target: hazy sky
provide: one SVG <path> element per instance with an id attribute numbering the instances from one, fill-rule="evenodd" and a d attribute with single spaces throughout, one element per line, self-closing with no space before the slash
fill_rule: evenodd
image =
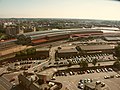
<path id="1" fill-rule="evenodd" d="M 29 17 L 36 18 L 72 18 L 89 19 L 103 19 L 116 20 L 120 20 L 120 2 L 116 1 L 108 0 L 0 0 L 0 17 L 2 18 L 6 17 L 11 18 L 11 17 L 22 18 L 26 17 L 27 18 L 31 18 Z"/>

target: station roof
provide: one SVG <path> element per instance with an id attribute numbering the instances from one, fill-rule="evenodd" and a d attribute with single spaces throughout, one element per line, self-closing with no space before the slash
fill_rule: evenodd
<path id="1" fill-rule="evenodd" d="M 36 44 L 37 43 L 42 43 L 48 41 L 45 39 L 41 39 L 37 40 L 33 40 L 32 43 Z"/>
<path id="2" fill-rule="evenodd" d="M 74 33 L 78 32 L 79 33 L 85 33 L 89 32 L 87 33 L 92 32 L 97 32 L 95 31 L 99 32 L 103 32 L 101 30 L 97 30 L 87 29 L 77 28 L 79 29 L 63 29 L 55 30 L 51 30 L 39 31 L 33 32 L 25 33 L 22 35 L 29 36 L 40 35 L 53 34 L 64 33 L 62 34 Z"/>

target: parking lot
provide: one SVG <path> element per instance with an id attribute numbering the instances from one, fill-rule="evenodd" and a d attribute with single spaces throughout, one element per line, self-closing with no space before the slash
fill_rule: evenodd
<path id="1" fill-rule="evenodd" d="M 70 61 L 73 65 L 77 64 L 81 63 L 79 62 L 83 60 L 83 61 L 87 61 L 89 63 L 93 63 L 91 62 L 95 59 L 99 62 L 113 61 L 117 59 L 113 54 L 104 53 L 102 54 L 89 55 L 85 55 L 81 56 L 80 55 L 78 56 L 67 58 L 61 58 L 57 59 L 55 63 L 53 64 L 56 65 L 68 65 Z"/>
<path id="2" fill-rule="evenodd" d="M 91 79 L 89 80 L 96 81 L 98 80 L 104 82 L 108 87 L 109 88 L 111 89 L 109 90 L 120 90 L 120 79 L 118 76 L 117 78 L 117 73 L 110 68 L 106 68 L 105 70 L 105 68 L 101 68 L 101 69 L 92 70 L 78 71 L 77 72 L 71 71 L 61 71 L 55 74 L 54 76 L 54 80 L 62 83 L 63 84 L 63 88 L 60 90 L 66 90 L 66 88 L 70 90 L 82 90 L 78 88 L 78 84 L 81 79 L 84 80 Z M 104 78 L 107 76 L 109 78 Z"/>

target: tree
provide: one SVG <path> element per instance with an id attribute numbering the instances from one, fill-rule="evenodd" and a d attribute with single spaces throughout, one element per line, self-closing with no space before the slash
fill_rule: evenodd
<path id="1" fill-rule="evenodd" d="M 21 56 L 21 54 L 22 53 L 18 52 L 17 51 L 16 56 Z"/>
<path id="2" fill-rule="evenodd" d="M 20 44 L 25 45 L 26 43 L 26 37 L 22 34 L 23 35 L 19 35 L 17 38 L 17 44 Z"/>
<path id="3" fill-rule="evenodd" d="M 27 55 L 27 54 L 26 50 L 22 50 L 24 51 L 20 51 L 21 55 L 22 56 Z"/>
<path id="4" fill-rule="evenodd" d="M 88 66 L 88 62 L 86 61 L 82 61 L 83 68 L 89 67 Z"/>
<path id="5" fill-rule="evenodd" d="M 81 60 L 79 63 L 80 67 L 84 68 L 88 67 L 88 62 L 85 60 Z"/>
<path id="6" fill-rule="evenodd" d="M 115 50 L 114 56 L 115 55 L 119 60 L 120 58 L 120 45 L 119 45 L 117 46 L 116 46 L 114 50 Z"/>
<path id="7" fill-rule="evenodd" d="M 69 60 L 68 63 L 69 61 L 68 66 L 68 67 L 72 66 L 72 61 Z"/>
<path id="8" fill-rule="evenodd" d="M 120 70 L 120 61 L 118 60 L 114 62 L 113 66 L 118 69 Z"/>
<path id="9" fill-rule="evenodd" d="M 26 43 L 24 44 L 29 45 L 31 42 L 31 38 L 29 37 L 26 38 Z"/>
<path id="10" fill-rule="evenodd" d="M 95 58 L 94 60 L 93 58 L 92 64 L 95 66 L 97 64 L 98 60 Z"/>
<path id="11" fill-rule="evenodd" d="M 36 49 L 35 48 L 31 48 L 26 50 L 27 54 L 27 55 L 31 55 L 36 53 Z"/>

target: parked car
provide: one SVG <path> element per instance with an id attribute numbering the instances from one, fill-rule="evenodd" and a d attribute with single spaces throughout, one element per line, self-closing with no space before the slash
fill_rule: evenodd
<path id="1" fill-rule="evenodd" d="M 78 84 L 78 88 L 83 89 L 84 88 L 84 84 L 80 83 L 82 84 Z"/>
<path id="2" fill-rule="evenodd" d="M 109 79 L 111 77 L 109 76 L 104 76 L 104 79 Z"/>
<path id="3" fill-rule="evenodd" d="M 116 78 L 120 78 L 120 74 L 114 75 L 116 76 Z"/>
<path id="4" fill-rule="evenodd" d="M 15 81 L 15 78 L 12 78 L 12 80 L 11 78 L 9 82 L 11 82 Z"/>
<path id="5" fill-rule="evenodd" d="M 105 85 L 105 83 L 101 83 L 101 87 L 104 87 Z"/>

